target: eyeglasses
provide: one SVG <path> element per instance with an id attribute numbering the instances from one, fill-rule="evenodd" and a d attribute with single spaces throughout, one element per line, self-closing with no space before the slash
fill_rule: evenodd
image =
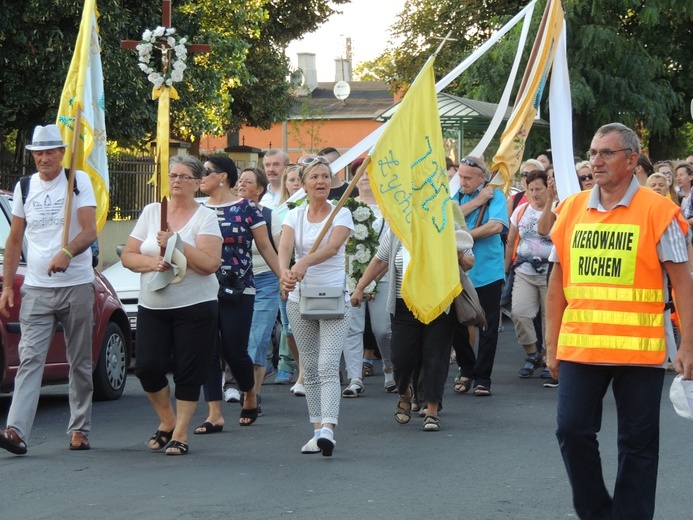
<path id="1" fill-rule="evenodd" d="M 521 177 L 526 178 L 528 176 L 530 172 L 524 171 L 521 173 Z"/>
<path id="2" fill-rule="evenodd" d="M 586 174 L 584 175 L 579 175 L 579 178 L 581 182 L 583 182 L 587 180 L 593 180 L 593 175 L 591 174 Z"/>
<path id="3" fill-rule="evenodd" d="M 170 180 L 174 181 L 177 180 L 184 181 L 188 181 L 196 179 L 195 177 L 185 174 L 169 174 L 168 176 Z"/>
<path id="4" fill-rule="evenodd" d="M 609 160 L 613 157 L 615 153 L 625 151 L 631 151 L 631 148 L 622 148 L 624 149 L 612 150 L 607 149 L 603 150 L 589 150 L 586 155 L 588 160 L 592 160 L 599 156 L 605 161 Z"/>
<path id="5" fill-rule="evenodd" d="M 302 166 L 308 166 L 316 162 L 327 165 L 331 164 L 330 163 L 328 159 L 322 156 L 319 156 L 315 157 L 308 157 L 302 160 Z"/>
<path id="6" fill-rule="evenodd" d="M 203 176 L 205 176 L 205 177 L 213 173 L 219 174 L 224 172 L 222 172 L 222 171 L 206 167 L 204 170 Z"/>
<path id="7" fill-rule="evenodd" d="M 460 163 L 463 163 L 471 167 L 474 167 L 480 170 L 485 173 L 486 173 L 484 168 L 483 168 L 473 160 L 468 158 L 463 158 Z"/>

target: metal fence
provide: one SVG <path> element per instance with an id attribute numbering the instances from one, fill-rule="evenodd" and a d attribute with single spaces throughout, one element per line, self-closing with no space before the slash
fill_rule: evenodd
<path id="1" fill-rule="evenodd" d="M 156 196 L 154 186 L 148 183 L 154 172 L 155 167 L 153 158 L 144 156 L 120 156 L 109 159 L 110 204 L 108 216 L 108 220 L 124 220 L 137 219 L 144 206 L 154 201 Z"/>
<path id="2" fill-rule="evenodd" d="M 150 157 L 119 154 L 115 156 L 109 156 L 110 205 L 108 216 L 108 220 L 124 220 L 137 219 L 143 207 L 155 200 L 155 191 L 152 185 L 147 183 L 154 171 L 154 160 Z M 6 150 L 0 149 L 0 189 L 12 191 L 21 176 L 36 172 L 32 156 L 26 153 L 19 161 Z"/>

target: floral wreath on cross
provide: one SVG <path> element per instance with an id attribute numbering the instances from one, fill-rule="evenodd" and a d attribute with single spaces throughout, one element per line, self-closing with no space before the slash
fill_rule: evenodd
<path id="1" fill-rule="evenodd" d="M 173 83 L 183 81 L 183 74 L 186 68 L 187 50 L 187 37 L 176 38 L 176 28 L 167 28 L 160 26 L 153 30 L 148 29 L 143 32 L 141 41 L 136 48 L 139 53 L 139 68 L 147 75 L 147 79 L 154 85 L 155 89 L 159 89 L 164 86 L 171 87 Z M 161 72 L 153 68 L 156 64 L 153 54 L 153 50 L 159 50 L 161 54 Z"/>

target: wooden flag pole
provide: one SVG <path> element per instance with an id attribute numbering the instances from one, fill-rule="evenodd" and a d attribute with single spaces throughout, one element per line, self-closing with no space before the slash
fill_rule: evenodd
<path id="1" fill-rule="evenodd" d="M 163 196 L 161 201 L 160 210 L 160 227 L 161 231 L 168 231 L 167 212 L 167 196 Z M 166 247 L 160 247 L 160 256 L 163 257 L 165 256 Z"/>
<path id="2" fill-rule="evenodd" d="M 366 157 L 354 176 L 329 217 L 309 251 L 308 254 L 315 252 L 332 224 L 339 210 L 343 207 L 356 185 L 356 184 L 360 178 L 370 162 L 370 156 Z"/>
<path id="3" fill-rule="evenodd" d="M 65 221 L 63 230 L 62 247 L 65 248 L 69 241 L 69 236 L 72 208 L 72 202 L 75 179 L 75 175 L 78 156 L 78 147 L 80 138 L 82 110 L 79 104 L 76 109 L 74 128 L 71 145 L 71 157 L 68 181 L 67 193 L 65 199 Z"/>

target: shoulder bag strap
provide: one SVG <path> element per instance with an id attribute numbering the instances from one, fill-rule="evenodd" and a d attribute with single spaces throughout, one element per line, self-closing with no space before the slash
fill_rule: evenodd
<path id="1" fill-rule="evenodd" d="M 265 217 L 266 224 L 268 231 L 269 236 L 269 240 L 275 252 L 278 253 L 278 251 L 272 236 L 272 209 L 265 207 L 263 207 L 261 212 L 262 212 L 264 219 Z"/>

